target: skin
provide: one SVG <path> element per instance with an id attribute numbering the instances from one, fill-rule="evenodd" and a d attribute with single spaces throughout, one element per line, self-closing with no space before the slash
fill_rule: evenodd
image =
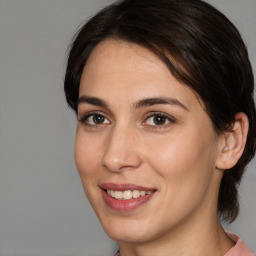
<path id="1" fill-rule="evenodd" d="M 194 91 L 175 79 L 164 64 L 152 53 L 146 49 L 134 44 L 116 40 L 106 40 L 97 46 L 89 57 L 83 72 L 80 85 L 79 97 L 93 97 L 104 101 L 105 105 L 81 101 L 78 107 L 78 122 L 75 146 L 75 161 L 87 196 L 106 232 L 111 238 L 119 242 L 122 256 L 138 255 L 142 256 L 151 255 L 224 255 L 234 244 L 226 235 L 219 223 L 217 216 L 217 200 L 219 187 L 223 172 L 229 163 L 229 159 L 232 154 L 228 149 L 236 147 L 236 132 L 230 136 L 217 135 L 213 128 L 211 121 Z M 109 182 L 118 184 L 131 183 L 157 190 L 146 203 L 131 211 L 116 211 L 112 209 L 104 202 L 99 184 Z M 136 103 L 149 98 L 165 98 L 167 97 L 174 99 L 175 104 L 154 104 L 150 106 Z M 101 122 L 95 123 L 95 114 Z M 161 115 L 158 123 L 154 117 Z M 241 131 L 239 124 L 237 130 Z"/>

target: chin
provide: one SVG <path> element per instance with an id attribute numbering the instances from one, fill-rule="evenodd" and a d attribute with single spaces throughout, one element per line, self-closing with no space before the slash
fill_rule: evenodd
<path id="1" fill-rule="evenodd" d="M 133 243 L 141 243 L 146 241 L 150 239 L 142 232 L 139 234 L 136 232 L 130 231 L 132 232 L 125 232 L 121 230 L 114 232 L 113 231 L 107 232 L 107 234 L 111 239 L 120 243 L 120 242 Z"/>
<path id="2" fill-rule="evenodd" d="M 106 233 L 111 239 L 120 243 L 120 242 L 129 243 L 145 243 L 151 241 L 155 239 L 160 235 L 161 237 L 161 233 L 166 231 L 164 227 L 163 230 L 160 229 L 156 226 L 162 226 L 159 222 L 160 225 L 154 225 L 153 221 L 145 220 L 138 220 L 121 218 L 121 219 L 117 218 L 117 219 L 111 221 L 109 220 L 105 222 L 106 221 L 101 221 L 101 223 Z"/>
<path id="3" fill-rule="evenodd" d="M 117 219 L 113 220 L 106 220 L 100 219 L 102 225 L 107 235 L 113 240 L 119 242 L 132 242 L 130 243 L 138 242 L 142 242 L 148 236 L 146 235 L 150 233 L 148 229 L 146 231 L 144 227 L 145 227 L 149 226 L 145 224 L 145 225 L 140 221 L 136 221 L 122 218 L 119 219 L 117 216 Z"/>

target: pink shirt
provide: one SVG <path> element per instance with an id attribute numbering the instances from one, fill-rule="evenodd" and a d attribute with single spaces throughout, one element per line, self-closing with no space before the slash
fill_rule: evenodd
<path id="1" fill-rule="evenodd" d="M 234 234 L 230 233 L 231 232 L 226 232 L 229 237 L 234 241 L 236 242 L 236 245 L 229 250 L 224 256 L 255 256 L 252 252 L 240 238 Z"/>

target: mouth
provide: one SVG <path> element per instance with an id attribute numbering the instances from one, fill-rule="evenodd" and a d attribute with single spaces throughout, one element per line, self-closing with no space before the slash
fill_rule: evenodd
<path id="1" fill-rule="evenodd" d="M 149 199 L 153 196 L 156 191 L 156 189 L 148 188 L 135 185 L 131 184 L 121 184 L 105 183 L 100 186 L 100 187 L 102 191 L 103 197 L 104 200 L 107 205 L 108 206 L 113 209 L 119 211 L 128 211 L 133 210 L 149 201 Z"/>
<path id="2" fill-rule="evenodd" d="M 133 198 L 137 198 L 142 197 L 146 195 L 149 195 L 154 192 L 153 190 L 149 191 L 141 190 L 131 190 L 119 191 L 107 189 L 108 190 L 105 190 L 109 196 L 118 200 L 129 200 Z"/>

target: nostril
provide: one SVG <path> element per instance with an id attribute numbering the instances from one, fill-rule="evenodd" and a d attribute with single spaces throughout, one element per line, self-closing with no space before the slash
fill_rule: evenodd
<path id="1" fill-rule="evenodd" d="M 141 164 L 141 159 L 138 153 L 134 152 L 121 152 L 114 156 L 114 155 L 109 154 L 109 151 L 103 158 L 101 162 L 101 165 L 111 172 L 116 172 L 129 171 L 137 169 Z M 120 149 L 119 151 L 126 151 L 121 149 Z"/>

